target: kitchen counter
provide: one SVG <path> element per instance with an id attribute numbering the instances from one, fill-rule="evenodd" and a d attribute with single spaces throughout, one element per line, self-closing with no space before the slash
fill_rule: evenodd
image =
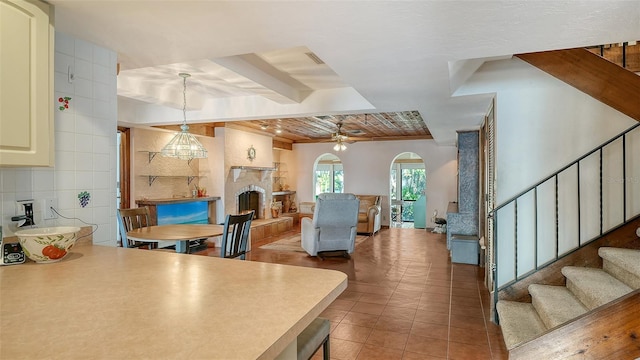
<path id="1" fill-rule="evenodd" d="M 38 264 L 30 261 L 26 264 L 0 267 L 0 358 L 124 359 L 129 358 L 180 359 L 274 359 L 282 353 L 295 356 L 295 339 L 347 286 L 347 276 L 338 271 L 145 250 L 83 245 L 77 245 L 60 263 Z"/>
<path id="2" fill-rule="evenodd" d="M 203 201 L 210 202 L 219 200 L 222 198 L 211 196 L 204 197 L 191 197 L 175 198 L 153 199 L 141 199 L 135 201 L 138 206 L 153 205 L 180 204 L 178 203 L 198 202 Z"/>

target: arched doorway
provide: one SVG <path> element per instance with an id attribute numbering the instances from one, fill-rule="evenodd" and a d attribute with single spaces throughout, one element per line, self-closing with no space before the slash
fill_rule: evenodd
<path id="1" fill-rule="evenodd" d="M 390 227 L 411 228 L 426 228 L 426 199 L 425 195 L 426 187 L 426 171 L 424 162 L 421 157 L 414 153 L 410 152 L 406 152 L 398 155 L 391 164 L 390 171 L 390 212 L 389 216 L 390 222 Z"/>

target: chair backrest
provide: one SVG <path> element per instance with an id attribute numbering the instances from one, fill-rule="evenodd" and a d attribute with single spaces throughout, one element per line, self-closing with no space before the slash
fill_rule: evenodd
<path id="1" fill-rule="evenodd" d="M 318 196 L 315 207 L 313 222 L 316 228 L 325 226 L 334 227 L 344 227 L 357 226 L 359 204 L 359 200 L 354 194 L 344 193 L 323 193 Z"/>
<path id="2" fill-rule="evenodd" d="M 254 215 L 254 211 L 250 211 L 249 213 L 238 215 L 227 215 L 224 225 L 221 248 L 221 257 L 228 258 L 237 258 L 239 257 L 243 260 L 245 260 L 247 249 L 248 237 L 250 230 L 252 220 Z"/>
<path id="3" fill-rule="evenodd" d="M 136 247 L 136 242 L 129 240 L 126 235 L 128 231 L 138 228 L 149 226 L 151 225 L 149 208 L 146 205 L 145 207 L 126 209 L 118 209 L 118 221 L 123 247 Z"/>

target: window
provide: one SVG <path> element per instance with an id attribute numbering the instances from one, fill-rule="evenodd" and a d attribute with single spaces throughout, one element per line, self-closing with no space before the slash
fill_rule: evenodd
<path id="1" fill-rule="evenodd" d="M 344 191 L 344 173 L 342 165 L 339 158 L 338 159 L 335 155 L 327 154 L 320 158 L 314 170 L 314 196 L 324 193 L 330 192 L 341 193 Z"/>

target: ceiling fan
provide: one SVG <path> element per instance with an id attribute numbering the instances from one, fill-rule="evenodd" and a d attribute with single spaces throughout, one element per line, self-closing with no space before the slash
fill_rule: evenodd
<path id="1" fill-rule="evenodd" d="M 344 133 L 341 130 L 343 123 L 342 121 L 338 121 L 336 125 L 337 125 L 337 132 L 332 134 L 332 141 L 334 141 L 337 143 L 333 146 L 334 151 L 343 151 L 347 150 L 346 143 L 350 143 L 348 141 L 349 137 Z"/>

